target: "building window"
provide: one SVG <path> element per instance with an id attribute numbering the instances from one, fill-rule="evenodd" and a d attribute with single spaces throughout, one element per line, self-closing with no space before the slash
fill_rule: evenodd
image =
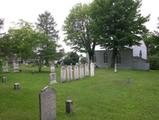
<path id="1" fill-rule="evenodd" d="M 118 51 L 117 58 L 117 64 L 121 64 L 121 55 Z"/>
<path id="2" fill-rule="evenodd" d="M 104 52 L 104 63 L 108 63 L 108 53 L 106 52 Z"/>
<path id="3" fill-rule="evenodd" d="M 142 57 L 142 51 L 140 49 L 139 56 L 141 59 Z"/>

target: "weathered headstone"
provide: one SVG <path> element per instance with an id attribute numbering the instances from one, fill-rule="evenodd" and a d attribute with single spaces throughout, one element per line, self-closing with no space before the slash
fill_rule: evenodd
<path id="1" fill-rule="evenodd" d="M 50 72 L 51 70 L 50 77 L 50 84 L 52 84 L 57 83 L 56 78 L 55 66 L 56 65 L 52 64 L 51 65 Z"/>
<path id="2" fill-rule="evenodd" d="M 5 72 L 9 72 L 8 67 L 8 62 L 6 62 L 2 67 L 2 72 L 7 73 Z"/>
<path id="3" fill-rule="evenodd" d="M 19 63 L 14 61 L 13 62 L 13 71 L 15 72 L 19 72 Z"/>
<path id="4" fill-rule="evenodd" d="M 70 79 L 70 66 L 68 64 L 67 69 L 67 81 L 71 80 Z"/>
<path id="5" fill-rule="evenodd" d="M 57 83 L 56 78 L 56 73 L 50 73 L 50 84 L 52 84 Z"/>
<path id="6" fill-rule="evenodd" d="M 55 90 L 51 88 L 46 87 L 40 92 L 39 96 L 40 110 L 40 120 L 56 120 L 56 94 Z"/>
<path id="7" fill-rule="evenodd" d="M 85 76 L 89 76 L 89 64 L 87 63 L 85 63 Z"/>
<path id="8" fill-rule="evenodd" d="M 115 74 L 117 71 L 117 64 L 115 62 L 114 69 Z"/>
<path id="9" fill-rule="evenodd" d="M 63 64 L 61 67 L 61 82 L 66 82 L 66 68 Z"/>
<path id="10" fill-rule="evenodd" d="M 70 73 L 69 77 L 70 75 L 70 80 L 73 80 L 73 72 L 72 65 L 70 65 L 69 70 L 69 75 Z"/>
<path id="11" fill-rule="evenodd" d="M 90 75 L 92 78 L 95 74 L 95 68 L 94 63 L 91 63 L 90 66 Z"/>
<path id="12" fill-rule="evenodd" d="M 78 69 L 77 71 L 78 67 L 77 65 L 78 64 L 74 65 L 74 79 L 77 80 L 78 78 L 78 74 L 77 76 L 78 72 Z"/>
<path id="13" fill-rule="evenodd" d="M 6 83 L 7 81 L 7 77 L 6 76 L 2 76 L 2 83 Z"/>

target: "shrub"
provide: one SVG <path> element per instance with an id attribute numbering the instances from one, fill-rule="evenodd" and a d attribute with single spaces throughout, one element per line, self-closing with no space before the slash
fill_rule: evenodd
<path id="1" fill-rule="evenodd" d="M 155 70 L 159 70 L 159 56 L 151 56 L 149 57 L 150 69 Z"/>

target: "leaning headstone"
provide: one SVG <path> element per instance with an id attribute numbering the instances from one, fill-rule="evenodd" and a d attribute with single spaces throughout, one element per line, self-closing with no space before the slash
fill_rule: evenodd
<path id="1" fill-rule="evenodd" d="M 92 78 L 95 74 L 95 68 L 94 63 L 91 63 L 90 66 L 90 75 Z"/>
<path id="2" fill-rule="evenodd" d="M 55 90 L 51 88 L 46 87 L 40 92 L 39 96 L 40 108 L 40 120 L 56 120 L 56 94 Z"/>
<path id="3" fill-rule="evenodd" d="M 50 70 L 51 71 L 50 76 L 50 84 L 52 84 L 57 83 L 56 78 L 55 66 L 56 65 L 52 64 Z"/>
<path id="4" fill-rule="evenodd" d="M 62 84 L 64 82 L 66 82 L 66 68 L 63 64 L 61 67 L 61 80 Z"/>

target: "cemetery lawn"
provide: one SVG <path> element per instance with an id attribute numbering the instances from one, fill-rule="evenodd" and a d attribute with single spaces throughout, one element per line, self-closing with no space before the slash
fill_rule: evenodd
<path id="1" fill-rule="evenodd" d="M 118 73 L 114 73 L 112 69 L 96 69 L 96 77 L 87 77 L 81 80 L 74 81 L 67 83 L 59 83 L 59 68 L 57 74 L 58 83 L 50 87 L 55 87 L 57 94 L 57 120 L 159 120 L 159 71 L 142 71 L 120 70 Z M 8 81 L 5 85 L 0 82 L 0 120 L 39 120 L 39 100 L 38 95 L 41 89 L 48 84 L 49 75 L 49 71 L 46 70 L 45 72 L 31 74 L 33 73 L 27 71 L 19 73 L 7 73 Z M 74 113 L 70 115 L 65 114 L 65 99 L 72 99 L 74 107 Z M 17 91 L 13 90 L 13 84 L 18 81 L 21 85 L 21 90 Z M 132 78 L 129 81 L 128 78 Z"/>

